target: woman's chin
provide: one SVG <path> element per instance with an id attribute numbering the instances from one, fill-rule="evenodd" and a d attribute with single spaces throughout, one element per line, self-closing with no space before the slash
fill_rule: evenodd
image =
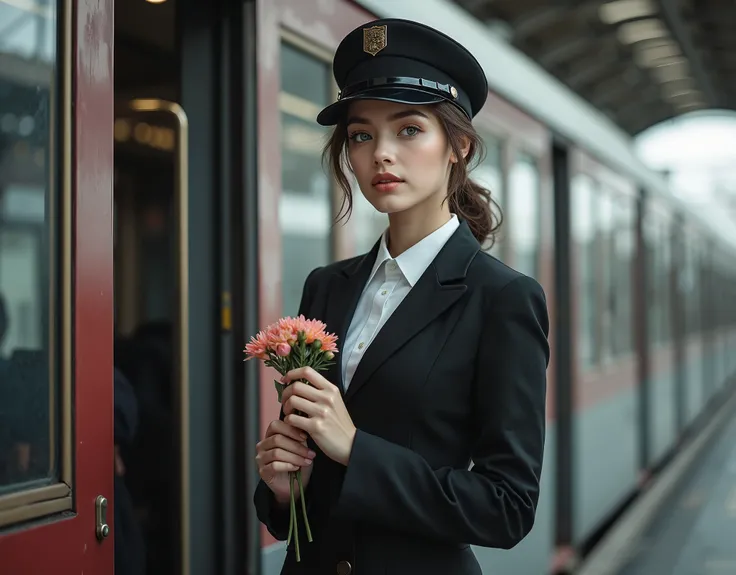
<path id="1" fill-rule="evenodd" d="M 395 195 L 380 195 L 376 194 L 367 199 L 378 212 L 386 214 L 390 214 L 403 211 L 412 206 L 411 203 L 406 200 L 408 199 Z"/>

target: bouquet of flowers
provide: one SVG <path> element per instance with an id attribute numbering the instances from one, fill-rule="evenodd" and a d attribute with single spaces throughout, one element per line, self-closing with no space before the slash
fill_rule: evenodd
<path id="1" fill-rule="evenodd" d="M 289 317 L 282 318 L 257 334 L 245 347 L 246 361 L 254 358 L 263 360 L 265 365 L 273 368 L 282 375 L 294 369 L 302 367 L 311 367 L 319 372 L 330 367 L 337 351 L 337 336 L 326 332 L 326 324 L 317 320 L 309 320 L 301 315 L 295 318 Z M 304 492 L 300 470 L 289 473 L 290 483 L 290 521 L 287 539 L 287 545 L 294 534 L 297 561 L 300 561 L 300 555 L 294 487 L 295 480 L 299 490 L 302 510 L 308 542 L 312 542 L 312 536 L 307 516 Z M 279 403 L 282 401 L 282 394 L 287 384 L 274 380 Z"/>

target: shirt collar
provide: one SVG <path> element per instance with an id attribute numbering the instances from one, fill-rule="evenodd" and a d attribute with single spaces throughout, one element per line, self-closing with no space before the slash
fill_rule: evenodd
<path id="1" fill-rule="evenodd" d="M 402 273 L 411 286 L 414 286 L 442 248 L 459 226 L 459 221 L 456 215 L 452 214 L 450 220 L 394 259 L 388 251 L 386 239 L 388 229 L 382 235 L 374 265 L 368 280 L 370 282 L 382 265 L 386 262 L 394 260 Z"/>

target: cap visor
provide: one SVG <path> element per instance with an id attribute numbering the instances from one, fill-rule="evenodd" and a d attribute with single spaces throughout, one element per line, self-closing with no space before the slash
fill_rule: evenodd
<path id="1" fill-rule="evenodd" d="M 350 102 L 357 100 L 374 100 L 389 101 L 402 104 L 413 104 L 422 105 L 438 103 L 444 101 L 442 97 L 419 90 L 408 88 L 375 88 L 375 89 L 359 93 L 342 99 L 330 105 L 321 111 L 317 117 L 317 121 L 320 125 L 327 126 L 336 125 L 340 120 Z"/>

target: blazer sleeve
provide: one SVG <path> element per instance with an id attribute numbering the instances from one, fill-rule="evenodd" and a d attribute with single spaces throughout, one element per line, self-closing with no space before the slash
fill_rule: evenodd
<path id="1" fill-rule="evenodd" d="M 546 371 L 549 362 L 548 317 L 544 292 L 536 280 L 523 276 L 512 281 L 493 296 L 493 307 L 488 311 L 477 355 L 473 418 L 478 439 L 472 450 L 473 469 L 433 468 L 416 452 L 360 430 L 356 433 L 341 492 L 334 511 L 339 515 L 446 542 L 509 549 L 522 540 L 533 527 L 538 499 L 545 437 Z"/>
<path id="2" fill-rule="evenodd" d="M 254 502 L 257 516 L 260 522 L 264 524 L 273 537 L 278 540 L 286 540 L 288 535 L 289 519 L 289 507 L 282 507 L 276 501 L 273 493 L 262 479 L 257 484 L 254 494 Z M 311 307 L 314 291 L 314 277 L 319 268 L 315 268 L 307 277 L 304 284 L 298 315 L 308 316 L 308 311 Z M 282 408 L 279 418 L 284 420 L 284 413 Z M 305 493 L 308 509 L 310 500 Z M 307 486 L 307 493 L 310 487 Z"/>

